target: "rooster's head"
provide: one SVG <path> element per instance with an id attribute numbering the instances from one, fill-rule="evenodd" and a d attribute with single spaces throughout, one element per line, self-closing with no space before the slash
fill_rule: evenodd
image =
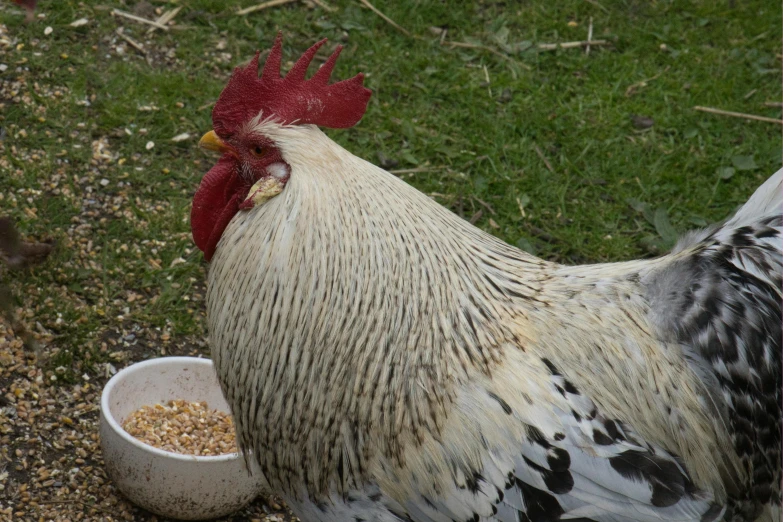
<path id="1" fill-rule="evenodd" d="M 356 124 L 364 115 L 371 91 L 363 86 L 363 74 L 329 85 L 328 81 L 342 47 L 337 49 L 311 79 L 305 80 L 306 71 L 317 51 L 327 40 L 322 40 L 306 51 L 284 78 L 280 76 L 283 37 L 279 33 L 259 77 L 258 72 L 258 52 L 246 67 L 237 67 L 212 111 L 213 130 L 202 136 L 199 146 L 220 152 L 222 156 L 218 162 L 204 177 L 194 197 L 191 218 L 192 233 L 196 244 L 210 260 L 225 229 L 238 212 L 252 208 L 281 193 L 293 173 L 276 142 L 258 130 L 263 122 L 273 121 L 281 125 L 302 125 L 311 124 L 332 128 L 347 128 Z"/>

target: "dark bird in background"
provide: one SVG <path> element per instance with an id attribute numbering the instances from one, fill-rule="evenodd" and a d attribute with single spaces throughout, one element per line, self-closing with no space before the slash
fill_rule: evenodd
<path id="1" fill-rule="evenodd" d="M 14 272 L 18 272 L 28 267 L 42 263 L 49 256 L 55 245 L 54 241 L 38 242 L 27 242 L 22 239 L 12 219 L 5 217 L 0 217 L 0 260 Z M 0 283 L 0 315 L 6 319 L 14 331 L 23 341 L 27 347 L 33 349 L 38 355 L 38 349 L 35 340 L 22 323 L 17 321 L 14 316 L 14 298 L 10 288 L 4 283 Z"/>
<path id="2" fill-rule="evenodd" d="M 34 11 L 38 0 L 13 0 L 13 2 L 25 8 L 26 12 L 26 16 L 25 20 L 29 23 L 34 19 Z"/>
<path id="3" fill-rule="evenodd" d="M 51 252 L 54 247 L 54 243 L 50 241 L 40 243 L 38 242 L 27 242 L 23 241 L 12 220 L 7 217 L 0 217 L 0 257 L 10 269 L 16 270 L 38 264 L 44 261 Z"/>

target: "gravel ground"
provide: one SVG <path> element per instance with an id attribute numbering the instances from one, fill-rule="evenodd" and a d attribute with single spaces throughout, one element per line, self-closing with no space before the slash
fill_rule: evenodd
<path id="1" fill-rule="evenodd" d="M 68 521 L 75 520 L 116 521 L 163 521 L 126 501 L 109 480 L 104 470 L 98 432 L 100 392 L 107 379 L 98 377 L 85 378 L 81 384 L 57 385 L 57 372 L 43 370 L 34 351 L 19 338 L 5 319 L 0 324 L 0 456 L 0 519 L 26 521 Z M 243 511 L 221 520 L 294 521 L 275 500 L 259 498 Z M 33 332 L 41 358 L 47 357 L 51 344 L 51 335 Z M 200 350 L 172 345 L 171 353 L 197 355 Z M 122 366 L 135 358 L 123 358 Z M 111 345 L 118 340 L 109 338 L 107 344 Z"/>
<path id="2" fill-rule="evenodd" d="M 162 220 L 182 219 L 182 208 L 172 209 L 171 199 L 142 190 L 141 175 L 152 169 L 150 159 L 132 149 L 120 150 L 111 142 L 126 132 L 121 128 L 105 134 L 86 114 L 82 121 L 47 124 L 77 106 L 86 111 L 96 95 L 76 100 L 69 83 L 41 71 L 35 59 L 63 59 L 63 72 L 78 81 L 79 69 L 66 63 L 67 53 L 37 38 L 26 39 L 0 23 L 0 205 L 0 216 L 11 214 L 21 225 L 23 239 L 30 241 L 50 239 L 57 244 L 51 257 L 40 266 L 8 268 L 0 257 L 0 521 L 150 521 L 163 520 L 127 502 L 105 474 L 99 438 L 99 402 L 102 388 L 113 373 L 134 362 L 164 355 L 209 355 L 200 322 L 203 318 L 203 268 L 184 225 L 152 233 L 148 230 Z M 176 293 L 176 305 L 197 324 L 183 335 L 169 322 L 154 324 L 145 321 L 143 310 L 167 298 L 165 286 Z M 296 520 L 274 499 L 259 498 L 242 511 L 221 520 L 280 521 Z M 123 39 L 112 33 L 100 38 L 111 59 L 123 60 L 127 47 Z M 39 208 L 52 203 L 63 207 L 47 213 L 66 223 L 55 223 L 41 218 Z M 137 242 L 116 230 L 118 223 L 147 237 Z M 143 286 L 137 279 L 153 272 L 164 282 Z M 166 65 L 170 49 L 158 48 L 151 59 Z M 4 116 L 8 108 L 23 110 L 23 116 Z M 132 131 L 147 141 L 144 128 Z M 138 111 L 157 111 L 157 107 L 140 106 Z M 39 30 L 43 31 L 47 20 L 38 18 Z M 165 270 L 190 270 L 166 276 Z M 106 260 L 109 248 L 117 260 Z M 15 188 L 7 191 L 9 180 Z"/>

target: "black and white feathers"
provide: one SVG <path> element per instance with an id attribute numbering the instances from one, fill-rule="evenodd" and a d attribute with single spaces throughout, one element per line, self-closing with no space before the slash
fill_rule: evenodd
<path id="1" fill-rule="evenodd" d="M 254 130 L 274 142 L 291 168 L 291 178 L 282 194 L 234 218 L 223 235 L 210 266 L 207 307 L 214 363 L 233 413 L 240 445 L 257 459 L 270 483 L 303 521 L 514 522 L 751 521 L 779 507 L 780 381 L 781 173 L 776 174 L 733 219 L 718 228 L 691 237 L 672 254 L 653 260 L 565 268 L 533 257 L 477 229 L 390 174 L 346 152 L 313 126 L 282 126 L 265 120 Z"/>
<path id="2" fill-rule="evenodd" d="M 700 373 L 727 425 L 736 451 L 742 462 L 742 476 L 737 478 L 736 489 L 730 500 L 730 519 L 755 520 L 767 506 L 779 513 L 781 474 L 781 396 L 783 384 L 781 377 L 781 304 L 783 292 L 783 169 L 771 177 L 733 217 L 718 227 L 686 236 L 677 246 L 672 254 L 673 262 L 663 270 L 653 273 L 645 282 L 652 305 L 652 314 L 663 337 L 680 343 L 694 368 Z"/>

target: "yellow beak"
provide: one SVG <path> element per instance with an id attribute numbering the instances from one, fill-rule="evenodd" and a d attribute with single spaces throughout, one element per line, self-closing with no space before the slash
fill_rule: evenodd
<path id="1" fill-rule="evenodd" d="M 221 153 L 230 152 L 233 150 L 214 132 L 216 131 L 212 130 L 203 135 L 198 144 L 203 149 L 216 151 Z"/>

